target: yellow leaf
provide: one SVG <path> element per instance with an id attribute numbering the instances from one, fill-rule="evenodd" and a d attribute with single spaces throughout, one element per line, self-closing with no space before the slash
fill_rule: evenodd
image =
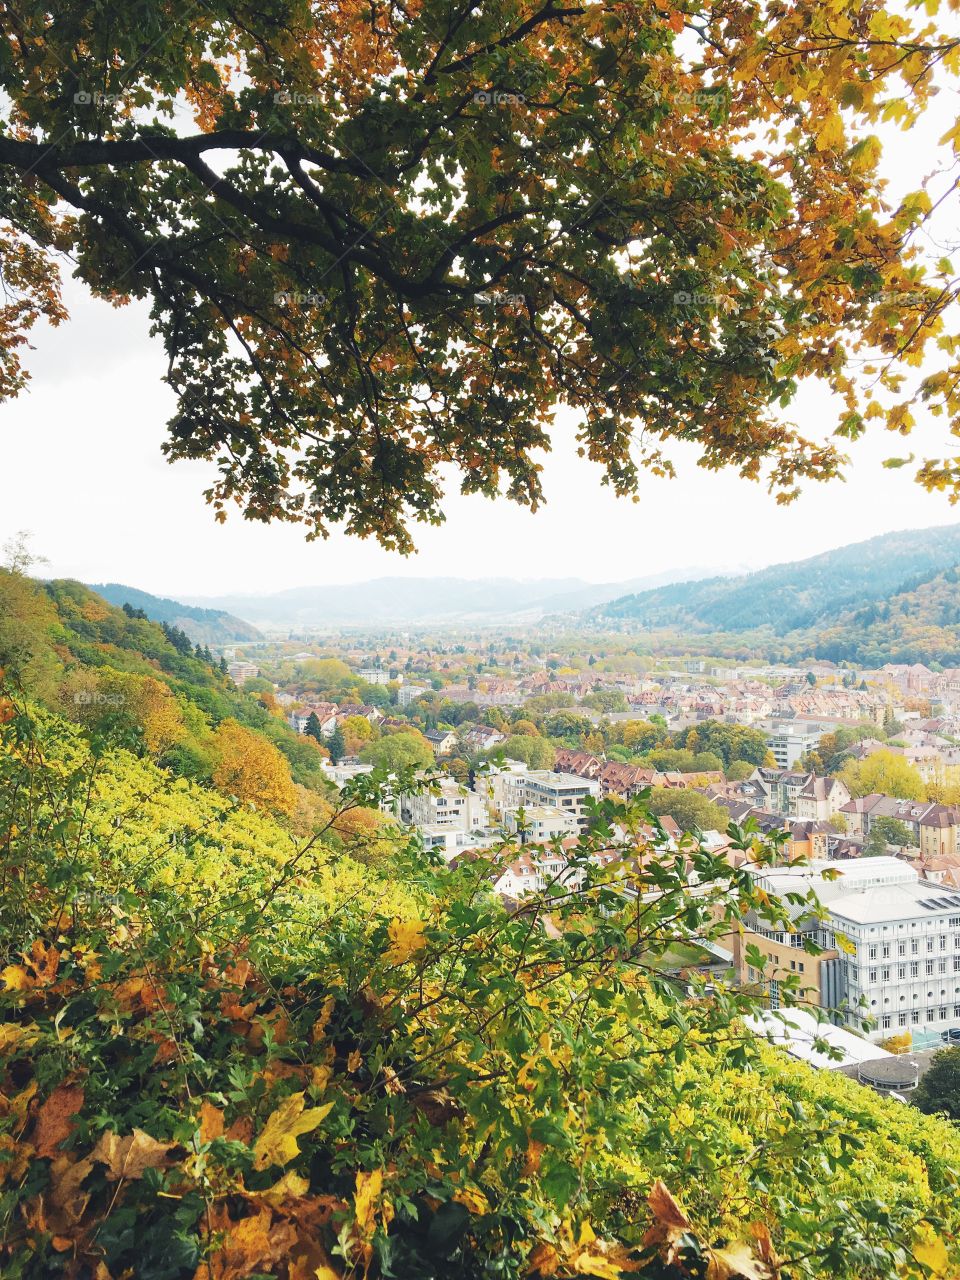
<path id="1" fill-rule="evenodd" d="M 256 1194 L 274 1208 L 279 1207 L 285 1199 L 292 1198 L 296 1199 L 305 1195 L 309 1189 L 309 1181 L 292 1170 L 286 1173 L 275 1183 L 269 1188 Z"/>
<path id="2" fill-rule="evenodd" d="M 254 1169 L 262 1170 L 276 1164 L 285 1164 L 299 1155 L 298 1137 L 316 1129 L 335 1104 L 330 1103 L 320 1107 L 304 1110 L 304 1092 L 292 1094 L 284 1100 L 268 1119 L 254 1147 Z"/>
<path id="3" fill-rule="evenodd" d="M 472 1213 L 482 1215 L 490 1212 L 490 1205 L 485 1195 L 476 1189 L 468 1188 L 460 1188 L 453 1194 L 453 1200 L 463 1205 Z"/>
<path id="4" fill-rule="evenodd" d="M 385 956 L 388 963 L 395 964 L 403 963 L 413 955 L 425 948 L 424 923 L 417 918 L 405 921 L 393 920 L 387 929 L 392 943 Z"/>
<path id="5" fill-rule="evenodd" d="M 767 1280 L 770 1274 L 769 1268 L 753 1254 L 748 1243 L 741 1241 L 737 1241 L 723 1249 L 711 1250 L 706 1275 L 707 1280 Z"/>
<path id="6" fill-rule="evenodd" d="M 843 147 L 845 138 L 842 120 L 838 112 L 832 112 L 824 121 L 816 137 L 817 151 L 838 150 Z"/>
<path id="7" fill-rule="evenodd" d="M 368 1173 L 361 1171 L 357 1173 L 356 1178 L 354 1201 L 356 1222 L 362 1233 L 371 1233 L 375 1225 L 374 1209 L 382 1190 L 382 1171 L 378 1169 Z"/>
<path id="8" fill-rule="evenodd" d="M 913 1251 L 916 1260 L 930 1269 L 934 1275 L 946 1277 L 949 1273 L 950 1261 L 945 1243 L 938 1235 L 930 1239 L 915 1244 Z"/>
<path id="9" fill-rule="evenodd" d="M 6 990 L 30 990 L 34 984 L 29 977 L 26 970 L 20 966 L 10 965 L 3 969 L 2 976 Z"/>

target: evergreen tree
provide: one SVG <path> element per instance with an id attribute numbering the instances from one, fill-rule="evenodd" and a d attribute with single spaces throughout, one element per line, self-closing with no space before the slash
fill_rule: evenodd
<path id="1" fill-rule="evenodd" d="M 343 757 L 346 749 L 344 736 L 339 723 L 335 728 L 330 736 L 327 740 L 327 747 L 330 753 L 331 761 L 335 764 L 339 762 Z"/>
<path id="2" fill-rule="evenodd" d="M 323 736 L 320 722 L 318 717 L 315 712 L 311 712 L 309 716 L 304 730 L 305 734 L 312 737 L 318 742 L 323 742 Z"/>
<path id="3" fill-rule="evenodd" d="M 227 675 L 229 674 L 228 667 L 225 657 L 221 657 L 219 665 L 219 669 L 222 674 Z"/>

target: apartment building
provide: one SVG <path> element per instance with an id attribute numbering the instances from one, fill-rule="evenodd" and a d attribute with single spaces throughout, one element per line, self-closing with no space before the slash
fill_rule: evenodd
<path id="1" fill-rule="evenodd" d="M 922 880 L 915 869 L 900 859 L 884 856 L 843 863 L 819 861 L 808 866 L 759 869 L 753 873 L 765 890 L 783 901 L 785 893 L 814 894 L 824 909 L 822 920 L 802 903 L 787 904 L 792 918 L 791 930 L 775 926 L 752 913 L 745 922 L 747 931 L 735 952 L 741 980 L 764 983 L 772 1008 L 779 1005 L 782 982 L 787 973 L 796 973 L 809 998 L 834 1014 L 836 1020 L 858 1030 L 865 1016 L 875 1021 L 868 1038 L 878 1041 L 894 1033 L 909 1032 L 923 1044 L 960 1025 L 960 892 Z M 746 946 L 752 941 L 766 961 L 762 971 L 746 962 Z M 820 956 L 811 956 L 802 949 L 807 937 L 825 949 Z M 824 881 L 824 869 L 837 876 Z"/>
<path id="2" fill-rule="evenodd" d="M 529 770 L 524 767 L 521 771 L 502 773 L 499 789 L 499 816 L 504 817 L 509 810 L 549 807 L 574 816 L 579 828 L 585 826 L 587 818 L 585 804 L 587 797 L 600 798 L 602 786 L 598 780 L 544 770 Z"/>
<path id="3" fill-rule="evenodd" d="M 428 791 L 402 796 L 400 814 L 402 820 L 420 828 L 433 827 L 445 827 L 464 832 L 474 831 L 485 828 L 487 824 L 487 811 L 482 797 L 475 792 L 467 789 L 451 778 L 443 778 Z"/>
<path id="4" fill-rule="evenodd" d="M 543 844 L 558 837 L 562 839 L 577 835 L 579 831 L 579 823 L 577 815 L 571 811 L 552 806 L 533 806 L 517 810 L 507 810 L 504 816 L 504 826 L 509 836 L 518 835 L 520 842 L 524 844 Z"/>

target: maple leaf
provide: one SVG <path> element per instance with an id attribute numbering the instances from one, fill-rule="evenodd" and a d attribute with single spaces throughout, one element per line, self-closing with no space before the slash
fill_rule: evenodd
<path id="1" fill-rule="evenodd" d="M 333 1107 L 333 1103 L 304 1110 L 304 1091 L 288 1096 L 269 1117 L 254 1147 L 254 1169 L 261 1170 L 277 1164 L 285 1164 L 296 1158 L 299 1153 L 297 1138 L 316 1129 Z"/>
<path id="2" fill-rule="evenodd" d="M 160 1142 L 142 1130 L 135 1128 L 131 1134 L 123 1138 L 112 1131 L 104 1131 L 89 1158 L 107 1165 L 107 1176 L 109 1180 L 139 1180 L 147 1169 L 167 1167 L 171 1160 L 170 1154 L 179 1144 Z"/>
<path id="3" fill-rule="evenodd" d="M 68 1085 L 64 1084 L 57 1087 L 37 1112 L 33 1141 L 39 1156 L 49 1158 L 55 1155 L 60 1145 L 76 1128 L 74 1117 L 80 1110 L 84 1101 L 84 1091 L 82 1086 L 74 1084 Z"/>

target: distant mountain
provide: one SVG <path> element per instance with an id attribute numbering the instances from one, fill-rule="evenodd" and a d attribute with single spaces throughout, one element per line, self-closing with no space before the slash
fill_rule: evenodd
<path id="1" fill-rule="evenodd" d="M 607 621 L 625 622 L 652 629 L 682 629 L 689 632 L 743 632 L 768 629 L 778 636 L 830 624 L 843 625 L 842 619 L 858 608 L 875 602 L 880 608 L 901 590 L 911 589 L 960 563 L 960 524 L 946 527 L 890 533 L 803 560 L 777 565 L 744 576 L 674 584 L 631 594 L 599 605 L 587 616 L 594 625 Z M 955 588 L 948 593 L 955 600 Z"/>
<path id="2" fill-rule="evenodd" d="M 125 603 L 142 610 L 151 620 L 176 626 L 185 632 L 195 643 L 217 645 L 262 639 L 261 633 L 249 623 L 225 611 L 188 605 L 175 600 L 159 597 L 138 589 L 114 583 L 86 585 L 113 605 L 121 606 Z"/>
<path id="3" fill-rule="evenodd" d="M 278 629 L 321 628 L 329 626 L 410 625 L 445 623 L 489 623 L 531 622 L 550 614 L 579 612 L 624 594 L 694 577 L 706 577 L 711 571 L 703 568 L 663 572 L 620 583 L 594 584 L 573 577 L 527 581 L 503 578 L 473 580 L 458 578 L 406 578 L 388 577 L 352 584 L 296 588 L 268 595 L 231 595 L 217 598 L 189 597 L 195 604 L 229 610 L 265 627 Z"/>

